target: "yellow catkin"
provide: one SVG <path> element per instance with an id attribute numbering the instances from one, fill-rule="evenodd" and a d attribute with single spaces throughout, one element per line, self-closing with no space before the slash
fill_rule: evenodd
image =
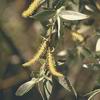
<path id="1" fill-rule="evenodd" d="M 32 14 L 38 7 L 41 3 L 40 4 L 41 0 L 34 0 L 30 5 L 27 10 L 25 10 L 22 14 L 23 17 L 27 17 L 31 15 L 32 15 Z"/>
<path id="2" fill-rule="evenodd" d="M 84 36 L 83 38 L 82 34 L 76 32 L 72 32 L 72 36 L 73 40 L 77 41 L 75 40 L 77 40 L 81 42 L 85 41 L 84 40 Z"/>
<path id="3" fill-rule="evenodd" d="M 47 45 L 47 41 L 45 40 L 41 46 L 39 50 L 33 58 L 29 61 L 23 64 L 24 67 L 29 66 L 35 63 L 40 57 L 45 50 Z"/>
<path id="4" fill-rule="evenodd" d="M 59 77 L 63 77 L 63 74 L 59 73 L 56 69 L 55 67 L 55 63 L 53 57 L 51 53 L 50 48 L 49 48 L 47 53 L 47 57 L 49 68 L 50 71 L 52 75 Z"/>

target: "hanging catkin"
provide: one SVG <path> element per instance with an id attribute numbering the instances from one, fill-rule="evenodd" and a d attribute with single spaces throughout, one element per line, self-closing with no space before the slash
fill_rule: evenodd
<path id="1" fill-rule="evenodd" d="M 29 61 L 23 64 L 24 67 L 29 66 L 35 63 L 40 57 L 45 50 L 47 45 L 47 40 L 45 40 L 41 45 L 40 49 L 39 50 L 33 58 Z"/>
<path id="2" fill-rule="evenodd" d="M 31 15 L 32 15 L 33 12 L 38 8 L 41 3 L 41 0 L 34 0 L 29 6 L 27 10 L 25 10 L 22 14 L 23 17 L 27 17 Z"/>
<path id="3" fill-rule="evenodd" d="M 47 56 L 48 66 L 50 67 L 48 67 L 52 75 L 59 77 L 63 77 L 63 74 L 59 73 L 56 69 L 55 63 L 54 59 L 50 50 L 50 48 L 48 48 Z"/>

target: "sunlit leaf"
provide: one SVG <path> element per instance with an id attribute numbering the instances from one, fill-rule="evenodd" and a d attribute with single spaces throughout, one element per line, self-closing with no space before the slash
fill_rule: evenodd
<path id="1" fill-rule="evenodd" d="M 88 100 L 92 100 L 93 97 L 99 93 L 100 93 L 100 89 L 97 89 L 97 92 L 95 89 L 95 91 L 88 99 Z"/>
<path id="2" fill-rule="evenodd" d="M 64 10 L 60 12 L 59 15 L 60 17 L 66 20 L 81 20 L 89 18 L 89 16 L 81 13 L 79 12 L 72 11 L 70 10 L 65 10 L 67 11 Z"/>
<path id="3" fill-rule="evenodd" d="M 20 86 L 16 92 L 17 97 L 18 96 L 21 96 L 28 92 L 29 91 L 30 91 L 37 81 L 37 79 L 35 78 L 33 79 L 32 80 L 25 83 Z"/>
<path id="4" fill-rule="evenodd" d="M 94 12 L 94 10 L 90 7 L 87 5 L 85 5 L 85 8 L 89 11 Z"/>
<path id="5" fill-rule="evenodd" d="M 100 50 L 100 37 L 97 41 L 96 48 L 96 52 L 99 52 Z"/>
<path id="6" fill-rule="evenodd" d="M 65 49 L 63 50 L 59 52 L 58 52 L 57 56 L 61 56 L 59 57 L 66 56 L 67 55 L 67 51 Z"/>
<path id="7" fill-rule="evenodd" d="M 57 17 L 58 27 L 58 38 L 60 38 L 60 19 L 61 18 Z"/>
<path id="8" fill-rule="evenodd" d="M 100 9 L 100 1 L 98 0 L 96 0 L 96 6 L 98 9 L 99 11 Z"/>

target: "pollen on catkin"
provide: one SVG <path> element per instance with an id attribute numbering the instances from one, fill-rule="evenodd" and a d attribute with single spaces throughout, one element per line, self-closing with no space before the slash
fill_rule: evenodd
<path id="1" fill-rule="evenodd" d="M 59 77 L 63 77 L 63 74 L 59 73 L 56 69 L 55 63 L 54 59 L 50 50 L 50 48 L 48 48 L 47 56 L 48 66 L 49 69 L 52 75 Z"/>
<path id="2" fill-rule="evenodd" d="M 47 40 L 45 40 L 41 45 L 40 49 L 39 50 L 33 58 L 29 61 L 23 64 L 24 67 L 29 66 L 33 64 L 38 60 L 45 50 L 47 46 Z"/>
<path id="3" fill-rule="evenodd" d="M 41 0 L 33 0 L 33 2 L 29 5 L 28 9 L 23 12 L 22 15 L 23 17 L 27 17 L 31 15 L 32 15 L 33 12 L 38 8 L 41 3 L 40 4 Z"/>

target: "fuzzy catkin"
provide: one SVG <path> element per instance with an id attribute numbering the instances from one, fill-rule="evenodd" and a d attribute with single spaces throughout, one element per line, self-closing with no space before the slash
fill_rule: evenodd
<path id="1" fill-rule="evenodd" d="M 39 50 L 33 58 L 29 61 L 23 64 L 24 67 L 29 66 L 35 63 L 40 57 L 45 50 L 47 45 L 47 41 L 46 40 L 42 43 L 44 44 L 41 44 L 41 46 Z"/>
<path id="2" fill-rule="evenodd" d="M 81 42 L 85 41 L 84 40 L 84 37 L 82 36 L 83 35 L 77 32 L 72 32 L 72 36 L 73 40 L 77 40 Z"/>
<path id="3" fill-rule="evenodd" d="M 27 17 L 31 15 L 32 15 L 33 12 L 38 8 L 41 3 L 40 4 L 41 0 L 34 0 L 29 6 L 27 10 L 25 10 L 22 14 L 23 17 Z"/>
<path id="4" fill-rule="evenodd" d="M 59 77 L 63 77 L 63 74 L 59 73 L 56 69 L 55 64 L 55 62 L 51 53 L 50 49 L 49 47 L 47 54 L 48 67 L 52 75 Z"/>

